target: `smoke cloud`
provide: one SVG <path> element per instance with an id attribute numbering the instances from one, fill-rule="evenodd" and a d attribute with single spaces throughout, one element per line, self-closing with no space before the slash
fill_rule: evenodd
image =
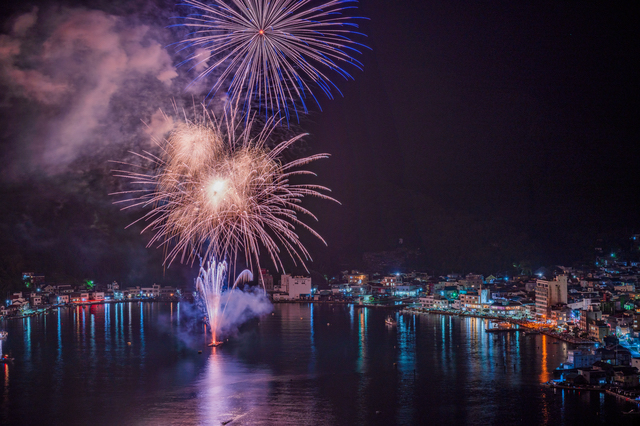
<path id="1" fill-rule="evenodd" d="M 219 323 L 219 334 L 222 338 L 237 334 L 240 326 L 251 319 L 263 316 L 272 312 L 273 306 L 261 288 L 256 287 L 252 288 L 245 287 L 244 291 L 236 289 L 225 292 L 221 297 L 221 303 L 225 306 L 223 314 Z"/>
<path id="2" fill-rule="evenodd" d="M 135 16 L 121 17 L 97 10 L 68 9 L 53 13 L 44 13 L 33 7 L 31 12 L 16 17 L 10 34 L 0 35 L 0 84 L 4 89 L 3 105 L 12 104 L 22 99 L 28 110 L 21 123 L 24 127 L 28 122 L 36 128 L 38 142 L 30 142 L 28 152 L 19 149 L 17 154 L 27 158 L 27 165 L 40 168 L 49 173 L 65 172 L 68 165 L 82 157 L 100 159 L 105 146 L 122 146 L 139 136 L 144 129 L 139 120 L 151 120 L 152 136 L 157 137 L 169 127 L 156 125 L 149 113 L 170 102 L 177 73 L 170 56 L 163 46 L 167 44 L 162 27 L 139 23 Z M 124 128 L 133 117 L 139 128 Z"/>

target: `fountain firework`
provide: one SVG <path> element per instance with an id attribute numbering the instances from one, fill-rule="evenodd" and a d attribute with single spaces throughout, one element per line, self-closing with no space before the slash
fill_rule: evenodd
<path id="1" fill-rule="evenodd" d="M 221 308 L 221 299 L 224 287 L 224 280 L 227 268 L 227 264 L 225 261 L 217 262 L 213 259 L 205 263 L 205 265 L 201 264 L 200 268 L 199 275 L 196 281 L 196 289 L 204 305 L 207 317 L 206 320 L 211 330 L 212 338 L 210 346 L 217 346 L 223 342 L 216 340 L 219 325 L 219 321 L 222 315 Z M 239 283 L 253 281 L 253 274 L 248 270 L 244 270 L 240 274 L 233 285 L 231 289 L 236 288 Z"/>
<path id="2" fill-rule="evenodd" d="M 310 257 L 296 231 L 296 227 L 304 228 L 324 242 L 321 236 L 298 218 L 298 214 L 316 216 L 300 205 L 304 196 L 313 196 L 338 202 L 322 192 L 330 189 L 316 185 L 292 183 L 291 178 L 315 174 L 298 168 L 318 159 L 326 158 L 329 154 L 318 154 L 287 162 L 283 161 L 283 153 L 304 134 L 285 141 L 269 149 L 266 144 L 278 122 L 272 117 L 257 133 L 252 133 L 253 120 L 246 118 L 236 119 L 234 114 L 224 116 L 222 120 L 218 120 L 205 110 L 200 120 L 185 120 L 174 129 L 166 140 L 159 144 L 161 152 L 158 156 L 147 152 L 133 153 L 149 162 L 148 167 L 125 163 L 134 170 L 116 170 L 115 174 L 130 181 L 137 189 L 115 193 L 122 195 L 134 194 L 133 198 L 118 201 L 128 204 L 124 209 L 137 206 L 151 209 L 134 223 L 143 220 L 150 223 L 142 230 L 156 231 L 148 245 L 158 244 L 166 249 L 165 264 L 171 264 L 177 257 L 182 261 L 193 261 L 197 255 L 202 261 L 196 288 L 203 301 L 212 335 L 212 345 L 217 345 L 216 334 L 219 329 L 221 299 L 227 263 L 219 259 L 229 259 L 236 264 L 239 253 L 244 253 L 246 265 L 260 268 L 259 257 L 261 246 L 265 249 L 277 269 L 284 269 L 280 256 L 281 246 L 295 263 L 300 262 L 303 266 Z M 241 272 L 232 289 L 241 281 L 249 281 L 253 279 L 249 270 Z"/>

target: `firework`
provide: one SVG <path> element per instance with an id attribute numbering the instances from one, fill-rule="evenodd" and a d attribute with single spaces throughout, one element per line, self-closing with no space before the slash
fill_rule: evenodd
<path id="1" fill-rule="evenodd" d="M 196 70 L 202 70 L 193 83 L 197 82 L 217 71 L 218 76 L 208 96 L 224 88 L 235 107 L 251 108 L 254 104 L 267 113 L 284 114 L 288 121 L 290 110 L 308 112 L 307 103 L 311 98 L 319 105 L 313 90 L 319 89 L 332 99 L 332 90 L 340 91 L 329 77 L 329 71 L 346 79 L 354 79 L 343 66 L 347 64 L 361 70 L 363 65 L 350 55 L 365 46 L 350 39 L 353 34 L 364 35 L 355 31 L 359 26 L 352 21 L 357 18 L 342 15 L 349 9 L 355 9 L 356 0 L 336 0 L 325 2 L 310 0 L 215 0 L 209 5 L 193 0 L 185 0 L 184 3 L 196 9 L 197 13 L 184 17 L 181 25 L 192 30 L 188 39 L 178 44 L 195 50 L 184 63 L 191 62 Z"/>
<path id="2" fill-rule="evenodd" d="M 199 275 L 196 281 L 196 290 L 204 304 L 208 322 L 212 336 L 212 341 L 210 346 L 216 346 L 220 344 L 216 339 L 221 313 L 221 300 L 224 284 L 224 280 L 227 268 L 227 264 L 225 261 L 216 263 L 215 258 L 203 264 L 201 263 Z M 238 277 L 232 288 L 234 288 L 241 282 L 253 281 L 253 276 L 249 270 L 244 270 Z"/>
<path id="3" fill-rule="evenodd" d="M 277 144 L 272 150 L 265 145 L 278 122 L 272 118 L 252 137 L 254 122 L 250 119 L 226 115 L 220 121 L 205 111 L 199 120 L 183 120 L 160 145 L 161 152 L 158 156 L 147 152 L 136 154 L 149 162 L 150 169 L 115 170 L 116 176 L 128 179 L 137 189 L 116 193 L 134 196 L 118 202 L 127 204 L 124 209 L 139 206 L 151 209 L 136 221 L 148 222 L 142 232 L 149 230 L 155 232 L 148 244 L 166 247 L 165 263 L 169 264 L 178 258 L 183 262 L 193 261 L 196 256 L 235 261 L 242 252 L 250 268 L 258 261 L 261 247 L 267 252 L 277 269 L 282 269 L 281 248 L 296 262 L 303 264 L 311 257 L 299 238 L 296 229 L 302 227 L 324 242 L 321 236 L 299 218 L 302 214 L 317 219 L 310 211 L 300 205 L 304 196 L 314 196 L 333 201 L 326 193 L 330 189 L 316 185 L 292 183 L 291 178 L 314 174 L 298 168 L 316 160 L 326 158 L 329 154 L 318 154 L 287 162 L 282 159 L 282 154 L 304 134 Z"/>

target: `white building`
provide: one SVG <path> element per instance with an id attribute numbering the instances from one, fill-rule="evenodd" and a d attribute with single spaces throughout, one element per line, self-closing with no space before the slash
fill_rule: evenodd
<path id="1" fill-rule="evenodd" d="M 292 276 L 287 274 L 281 276 L 280 290 L 288 294 L 288 298 L 292 300 L 296 299 L 300 299 L 300 295 L 311 295 L 311 277 Z"/>
<path id="2" fill-rule="evenodd" d="M 93 291 L 95 292 L 89 292 L 89 299 L 93 301 L 102 301 L 105 299 L 105 295 L 104 292 Z"/>
<path id="3" fill-rule="evenodd" d="M 568 281 L 566 275 L 561 275 L 552 281 L 538 279 L 536 285 L 536 316 L 541 319 L 546 319 L 550 318 L 550 311 L 552 306 L 559 304 L 567 304 L 567 287 Z"/>
<path id="4" fill-rule="evenodd" d="M 432 309 L 434 302 L 434 295 L 428 295 L 426 296 L 418 298 L 421 305 L 421 307 L 428 309 Z"/>
<path id="5" fill-rule="evenodd" d="M 398 297 L 416 297 L 418 294 L 420 289 L 418 286 L 410 285 L 404 285 L 403 284 L 395 286 L 394 293 L 394 295 Z"/>
<path id="6" fill-rule="evenodd" d="M 159 297 L 160 293 L 160 288 L 161 286 L 157 284 L 153 284 L 152 287 L 146 287 L 140 288 L 140 296 L 150 298 L 154 298 Z"/>
<path id="7" fill-rule="evenodd" d="M 466 294 L 461 293 L 459 297 L 460 303 L 460 308 L 464 310 L 478 310 L 482 308 L 480 304 L 479 295 L 471 292 Z"/>

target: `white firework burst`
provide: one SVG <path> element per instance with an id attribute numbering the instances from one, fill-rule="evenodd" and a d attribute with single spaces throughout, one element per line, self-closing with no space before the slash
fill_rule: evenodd
<path id="1" fill-rule="evenodd" d="M 315 216 L 300 204 L 304 196 L 313 196 L 338 202 L 325 194 L 329 189 L 319 185 L 291 183 L 292 178 L 315 173 L 298 168 L 319 159 L 328 158 L 329 154 L 318 154 L 286 162 L 282 158 L 282 154 L 304 134 L 282 142 L 270 150 L 265 145 L 278 121 L 272 118 L 251 138 L 254 122 L 249 119 L 239 120 L 233 115 L 225 115 L 221 121 L 205 111 L 200 119 L 183 121 L 175 127 L 166 140 L 159 142 L 161 152 L 158 156 L 148 152 L 134 153 L 148 162 L 148 167 L 124 163 L 129 166 L 114 172 L 116 176 L 127 179 L 135 188 L 113 194 L 130 197 L 116 202 L 126 204 L 125 210 L 136 206 L 151 209 L 133 223 L 140 221 L 148 222 L 142 232 L 150 230 L 154 233 L 148 245 L 166 246 L 165 264 L 169 264 L 178 258 L 181 262 L 192 261 L 198 256 L 222 260 L 228 257 L 233 263 L 242 252 L 249 267 L 258 259 L 261 248 L 265 249 L 277 269 L 282 269 L 281 248 L 296 262 L 304 263 L 311 258 L 298 236 L 297 229 L 303 228 L 324 242 L 321 236 L 309 226 L 300 220 L 300 215 Z"/>

